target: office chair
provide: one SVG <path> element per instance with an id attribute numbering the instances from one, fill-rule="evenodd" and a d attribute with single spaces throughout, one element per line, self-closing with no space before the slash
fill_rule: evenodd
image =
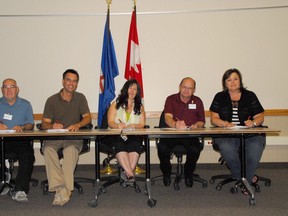
<path id="1" fill-rule="evenodd" d="M 18 157 L 16 153 L 14 152 L 6 152 L 5 155 L 5 159 L 8 160 L 8 167 L 6 167 L 7 171 L 5 172 L 6 174 L 6 181 L 9 182 L 13 189 L 15 185 L 15 179 L 13 177 L 13 172 L 15 167 L 14 165 L 17 161 L 18 163 Z M 32 183 L 32 186 L 37 186 L 38 184 L 38 179 L 34 178 L 30 178 L 30 182 Z M 33 141 L 31 141 L 31 145 L 33 146 Z"/>
<path id="2" fill-rule="evenodd" d="M 223 174 L 219 175 L 216 175 L 211 177 L 210 182 L 212 185 L 215 181 L 216 180 L 222 180 L 217 184 L 216 189 L 216 190 L 220 191 L 224 185 L 225 185 L 232 182 L 236 182 L 237 180 L 233 178 L 232 178 L 231 174 Z M 271 180 L 268 178 L 260 176 L 257 175 L 258 181 L 259 182 L 261 181 L 265 183 L 265 186 L 270 186 L 271 184 Z M 218 144 L 213 140 L 212 141 L 212 146 L 215 151 L 221 154 L 220 151 Z M 257 192 L 261 192 L 261 189 L 258 183 L 252 183 L 251 185 L 254 187 L 256 193 Z M 229 168 L 222 156 L 220 154 L 220 157 L 218 161 L 221 165 L 225 164 L 227 166 L 228 170 Z M 233 187 L 230 190 L 231 193 L 238 193 L 237 188 Z M 265 126 L 264 126 L 262 127 L 267 127 Z"/>
<path id="3" fill-rule="evenodd" d="M 100 187 L 99 191 L 104 193 L 106 192 L 106 188 L 116 183 L 122 184 L 123 182 L 120 176 L 123 170 L 116 160 L 117 167 L 117 171 L 116 175 L 111 174 L 101 177 L 100 176 L 100 181 L 103 182 Z M 112 146 L 105 140 L 105 136 L 101 136 L 97 137 L 97 140 L 99 147 L 100 152 L 106 154 L 107 156 L 103 161 L 103 167 L 107 166 L 108 163 L 109 165 L 111 160 L 116 159 L 114 151 Z M 100 127 L 96 126 L 95 129 L 108 129 L 108 120 L 107 116 L 108 112 L 108 108 L 107 110 L 103 116 L 102 123 Z M 137 176 L 135 176 L 136 183 L 135 187 L 135 191 L 136 193 L 140 193 L 141 191 L 140 187 L 137 185 L 137 181 L 141 181 L 145 182 L 147 180 L 143 177 Z M 145 128 L 149 128 L 149 126 L 145 124 Z M 143 152 L 141 152 L 141 154 L 145 151 L 143 147 Z"/>
<path id="4" fill-rule="evenodd" d="M 78 183 L 92 183 L 94 187 L 95 183 L 95 179 L 80 177 L 74 177 L 74 186 L 78 191 L 79 194 L 83 194 L 83 187 Z M 86 153 L 90 151 L 90 141 L 92 140 L 86 139 L 83 140 L 83 145 L 82 149 L 79 154 L 80 155 Z M 48 194 L 49 185 L 48 184 L 48 180 L 46 179 L 41 182 L 41 189 L 42 187 L 43 194 Z M 61 159 L 63 158 L 63 148 L 60 148 L 57 153 L 58 153 L 58 158 Z M 89 124 L 85 126 L 80 128 L 80 130 L 83 129 L 91 129 L 93 128 L 93 124 Z M 40 150 L 40 151 L 43 156 L 43 149 L 44 145 L 43 141 L 45 140 L 40 140 L 41 145 Z M 42 130 L 42 126 L 41 123 L 39 123 L 35 126 L 40 130 Z"/>
<path id="5" fill-rule="evenodd" d="M 180 188 L 179 184 L 184 177 L 184 171 L 183 173 L 184 167 L 183 163 L 182 165 L 183 157 L 185 154 L 186 156 L 186 149 L 181 145 L 176 145 L 172 150 L 171 159 L 172 159 L 174 155 L 177 159 L 177 163 L 176 172 L 171 172 L 171 177 L 174 177 L 174 190 L 180 190 Z M 202 183 L 202 187 L 205 188 L 207 187 L 207 181 L 204 179 L 200 178 L 200 177 L 198 174 L 194 173 L 193 176 L 193 181 L 197 182 Z M 166 122 L 165 124 L 164 110 L 161 114 L 159 121 L 159 124 L 158 128 L 163 128 L 167 127 Z M 156 180 L 157 181 L 163 179 L 163 175 L 159 175 L 154 177 L 151 179 L 151 184 L 154 184 Z M 160 140 L 161 139 L 156 139 L 156 146 L 157 146 Z M 201 138 L 200 142 L 204 142 L 204 140 L 205 139 Z"/>

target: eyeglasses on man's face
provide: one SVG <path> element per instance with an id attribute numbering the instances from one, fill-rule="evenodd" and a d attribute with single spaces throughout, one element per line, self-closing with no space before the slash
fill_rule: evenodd
<path id="1" fill-rule="evenodd" d="M 181 85 L 181 88 L 184 90 L 189 90 L 190 91 L 194 90 L 194 87 L 189 87 Z"/>
<path id="2" fill-rule="evenodd" d="M 1 87 L 3 88 L 2 89 L 6 90 L 11 89 L 13 90 L 17 88 L 17 86 L 15 85 L 5 85 Z"/>

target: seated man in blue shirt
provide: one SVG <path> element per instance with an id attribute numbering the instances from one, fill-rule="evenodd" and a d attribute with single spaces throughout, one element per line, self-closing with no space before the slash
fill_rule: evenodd
<path id="1" fill-rule="evenodd" d="M 24 130 L 32 130 L 34 127 L 34 123 L 33 112 L 31 104 L 26 100 L 18 97 L 19 89 L 17 83 L 14 79 L 8 78 L 3 81 L 1 89 L 2 91 L 3 97 L 0 98 L 0 130 L 5 130 L 9 129 L 14 130 L 17 132 L 20 132 Z M 19 164 L 18 171 L 15 183 L 15 188 L 12 194 L 12 199 L 21 202 L 27 202 L 28 200 L 27 195 L 29 191 L 29 184 L 33 168 L 33 165 L 35 160 L 33 147 L 29 141 L 11 141 L 4 142 L 5 148 L 5 153 L 16 152 Z M 2 191 L 2 196 L 4 191 L 8 192 L 8 189 Z"/>

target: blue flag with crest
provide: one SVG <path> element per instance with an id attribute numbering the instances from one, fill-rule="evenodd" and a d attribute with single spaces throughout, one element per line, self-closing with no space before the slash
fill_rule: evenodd
<path id="1" fill-rule="evenodd" d="M 119 75 L 118 67 L 117 62 L 112 36 L 110 31 L 109 18 L 109 10 L 108 12 L 105 26 L 104 33 L 102 52 L 101 66 L 100 81 L 100 89 L 98 109 L 98 126 L 100 127 L 102 124 L 103 115 L 104 115 L 106 111 L 109 107 L 111 102 L 115 97 L 115 85 L 114 78 Z"/>

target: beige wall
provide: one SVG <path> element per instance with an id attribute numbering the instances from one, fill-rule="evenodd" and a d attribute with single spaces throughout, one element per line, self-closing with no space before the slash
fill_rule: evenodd
<path id="1" fill-rule="evenodd" d="M 162 111 L 165 98 L 170 94 L 178 91 L 178 84 L 183 77 L 192 76 L 197 80 L 197 89 L 196 94 L 202 98 L 207 111 L 215 93 L 221 90 L 221 77 L 225 70 L 232 67 L 238 68 L 242 71 L 245 85 L 256 93 L 266 109 L 286 109 L 288 105 L 288 97 L 283 88 L 286 84 L 288 67 L 288 24 L 288 0 L 243 0 L 239 1 L 223 0 L 195 0 L 191 1 L 183 0 L 145 0 L 137 2 L 138 17 L 137 17 L 144 85 L 145 105 L 147 111 Z M 74 68 L 80 72 L 80 81 L 78 90 L 86 95 L 92 112 L 98 112 L 98 97 L 99 89 L 98 85 L 106 7 L 106 0 L 43 0 L 39 1 L 29 0 L 16 0 L 10 1 L 0 0 L 0 80 L 10 76 L 18 80 L 21 96 L 31 101 L 35 113 L 42 113 L 46 99 L 61 88 L 61 74 L 68 68 Z M 116 0 L 112 2 L 110 25 L 115 45 L 120 75 L 115 79 L 117 95 L 124 82 L 124 72 L 128 36 L 133 0 Z"/>

